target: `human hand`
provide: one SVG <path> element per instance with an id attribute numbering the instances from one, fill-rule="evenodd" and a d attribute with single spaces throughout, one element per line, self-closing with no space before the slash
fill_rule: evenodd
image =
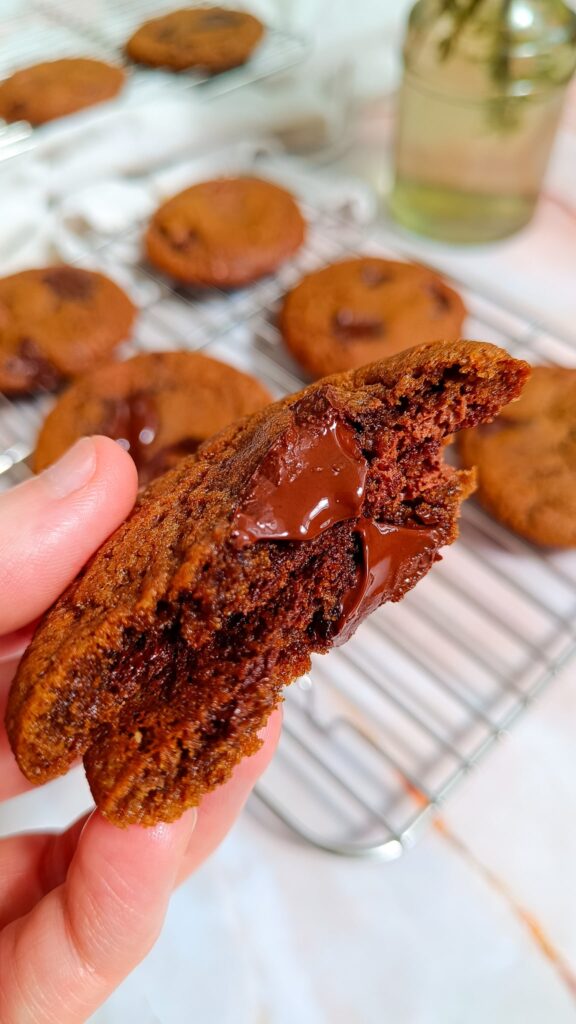
<path id="1" fill-rule="evenodd" d="M 254 783 L 269 762 L 279 736 L 279 714 L 275 713 L 268 722 L 261 751 L 241 762 L 230 781 L 173 824 L 146 829 L 136 825 L 121 830 L 107 823 L 96 810 L 62 834 L 17 835 L 0 841 L 0 1021 L 4 1024 L 82 1024 L 149 951 L 159 933 L 173 887 L 201 864 L 220 843 L 240 811 Z M 105 438 L 81 439 L 61 461 L 36 478 L 0 496 L 0 715 L 3 722 L 7 693 L 19 659 L 31 637 L 34 621 L 50 606 L 90 556 L 129 513 L 138 487 L 134 463 L 119 445 Z M 3 725 L 0 729 L 0 800 L 30 788 L 15 764 Z"/>

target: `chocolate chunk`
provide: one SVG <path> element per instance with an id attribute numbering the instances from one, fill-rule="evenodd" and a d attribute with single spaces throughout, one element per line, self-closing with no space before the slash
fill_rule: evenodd
<path id="1" fill-rule="evenodd" d="M 344 308 L 339 310 L 334 314 L 332 322 L 334 332 L 342 341 L 353 341 L 357 339 L 380 338 L 385 334 L 385 326 L 382 318 L 367 312 Z"/>
<path id="2" fill-rule="evenodd" d="M 171 245 L 177 250 L 182 251 L 189 249 L 198 244 L 199 240 L 199 235 L 197 231 L 176 224 L 161 229 L 165 237 L 169 239 Z"/>
<path id="3" fill-rule="evenodd" d="M 232 27 L 241 21 L 241 15 L 233 11 L 223 10 L 207 10 L 202 12 L 202 16 L 199 20 L 197 27 L 198 30 L 203 30 Z"/>
<path id="4" fill-rule="evenodd" d="M 436 315 L 443 315 L 451 310 L 452 304 L 449 293 L 444 289 L 440 283 L 434 282 L 428 282 L 425 286 L 426 290 L 433 298 L 436 309 Z"/>
<path id="5" fill-rule="evenodd" d="M 393 275 L 385 271 L 379 266 L 368 264 L 360 264 L 360 276 L 363 283 L 370 288 L 375 288 L 386 282 L 392 280 Z"/>
<path id="6" fill-rule="evenodd" d="M 26 387 L 37 389 L 54 390 L 62 384 L 64 378 L 57 368 L 43 356 L 33 339 L 29 337 L 23 337 L 20 341 L 17 349 L 6 361 L 5 365 L 8 373 L 18 377 L 23 376 L 26 380 Z"/>
<path id="7" fill-rule="evenodd" d="M 155 439 L 158 426 L 158 419 L 154 400 L 150 393 L 139 391 L 124 397 L 107 401 L 107 416 L 98 431 L 116 440 L 129 451 L 139 471 L 144 467 L 149 460 L 147 454 L 149 447 Z"/>
<path id="8" fill-rule="evenodd" d="M 182 458 L 187 455 L 194 454 L 204 440 L 190 437 L 173 444 L 165 446 L 149 459 L 146 452 L 138 465 L 140 487 L 144 486 L 154 479 L 172 468 Z"/>
<path id="9" fill-rule="evenodd" d="M 83 270 L 67 266 L 52 268 L 44 273 L 42 280 L 58 297 L 64 300 L 73 300 L 82 301 L 88 299 L 94 291 L 94 282 L 89 273 Z"/>

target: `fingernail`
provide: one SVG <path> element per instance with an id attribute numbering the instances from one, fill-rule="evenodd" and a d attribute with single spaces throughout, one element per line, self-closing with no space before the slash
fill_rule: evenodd
<path id="1" fill-rule="evenodd" d="M 94 474 L 96 466 L 96 453 L 92 438 L 82 438 L 53 465 L 48 468 L 42 475 L 45 485 L 53 498 L 62 499 L 79 490 L 87 484 Z"/>

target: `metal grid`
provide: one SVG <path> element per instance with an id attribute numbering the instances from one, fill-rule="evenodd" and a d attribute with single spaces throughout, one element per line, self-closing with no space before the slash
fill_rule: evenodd
<path id="1" fill-rule="evenodd" d="M 253 806 L 267 817 L 271 812 L 293 832 L 322 849 L 355 856 L 373 855 L 390 860 L 413 842 L 419 827 L 540 691 L 576 649 L 576 553 L 543 552 L 510 533 L 469 500 L 464 507 L 459 542 L 445 551 L 443 561 L 400 603 L 376 611 L 345 647 L 313 660 L 312 674 L 287 690 L 284 731 L 277 756 L 257 790 Z M 279 298 L 304 272 L 357 251 L 398 257 L 397 240 L 381 232 L 369 239 L 356 225 L 302 203 L 311 229 L 306 247 L 275 276 L 230 294 L 176 288 L 139 261 L 141 228 L 111 239 L 93 234 L 83 240 L 81 263 L 111 274 L 130 291 L 141 309 L 135 337 L 125 348 L 125 354 L 179 347 L 203 350 L 258 375 L 279 396 L 302 386 L 299 370 L 284 349 L 274 319 Z M 576 365 L 576 337 L 562 339 L 457 281 L 470 309 L 466 335 L 490 340 L 533 361 Z M 37 428 L 52 399 L 44 396 L 19 403 L 0 401 L 0 485 L 8 486 L 30 474 L 25 459 L 32 449 Z"/>
<path id="2" fill-rule="evenodd" d="M 104 117 L 119 103 L 137 104 L 159 90 L 176 86 L 182 89 L 201 87 L 206 97 L 215 97 L 288 69 L 299 63 L 306 55 L 307 45 L 301 37 L 275 26 L 267 26 L 263 40 L 245 65 L 211 76 L 194 70 L 176 73 L 132 64 L 123 54 L 123 44 L 142 21 L 175 7 L 174 0 L 92 0 L 79 4 L 69 0 L 29 0 L 24 11 L 16 0 L 12 14 L 8 13 L 0 21 L 0 80 L 25 66 L 45 60 L 76 56 L 90 56 L 125 66 L 129 78 L 120 98 L 88 110 L 90 117 Z M 37 130 L 24 121 L 8 125 L 0 118 L 0 161 L 33 148 L 40 132 L 58 130 L 59 120 Z M 189 2 L 187 6 L 206 6 L 200 3 Z M 86 111 L 82 111 L 72 117 L 86 116 Z"/>

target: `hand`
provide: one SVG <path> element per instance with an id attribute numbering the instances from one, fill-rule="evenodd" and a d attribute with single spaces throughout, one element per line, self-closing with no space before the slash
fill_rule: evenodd
<path id="1" fill-rule="evenodd" d="M 173 887 L 212 853 L 235 820 L 256 780 L 269 761 L 278 738 L 279 714 L 272 715 L 261 751 L 241 763 L 230 781 L 175 823 L 147 829 L 135 825 L 124 830 L 111 826 L 96 810 L 62 834 L 19 835 L 0 841 L 0 1020 L 6 1024 L 82 1024 L 147 953 L 158 936 Z M 2 723 L 8 689 L 18 661 L 31 636 L 34 621 L 52 604 L 93 552 L 130 512 L 138 488 L 133 460 L 116 444 L 105 437 L 80 440 L 58 463 L 39 476 L 0 497 L 0 710 Z M 29 787 L 15 764 L 4 729 L 0 726 L 0 799 L 6 799 Z"/>

